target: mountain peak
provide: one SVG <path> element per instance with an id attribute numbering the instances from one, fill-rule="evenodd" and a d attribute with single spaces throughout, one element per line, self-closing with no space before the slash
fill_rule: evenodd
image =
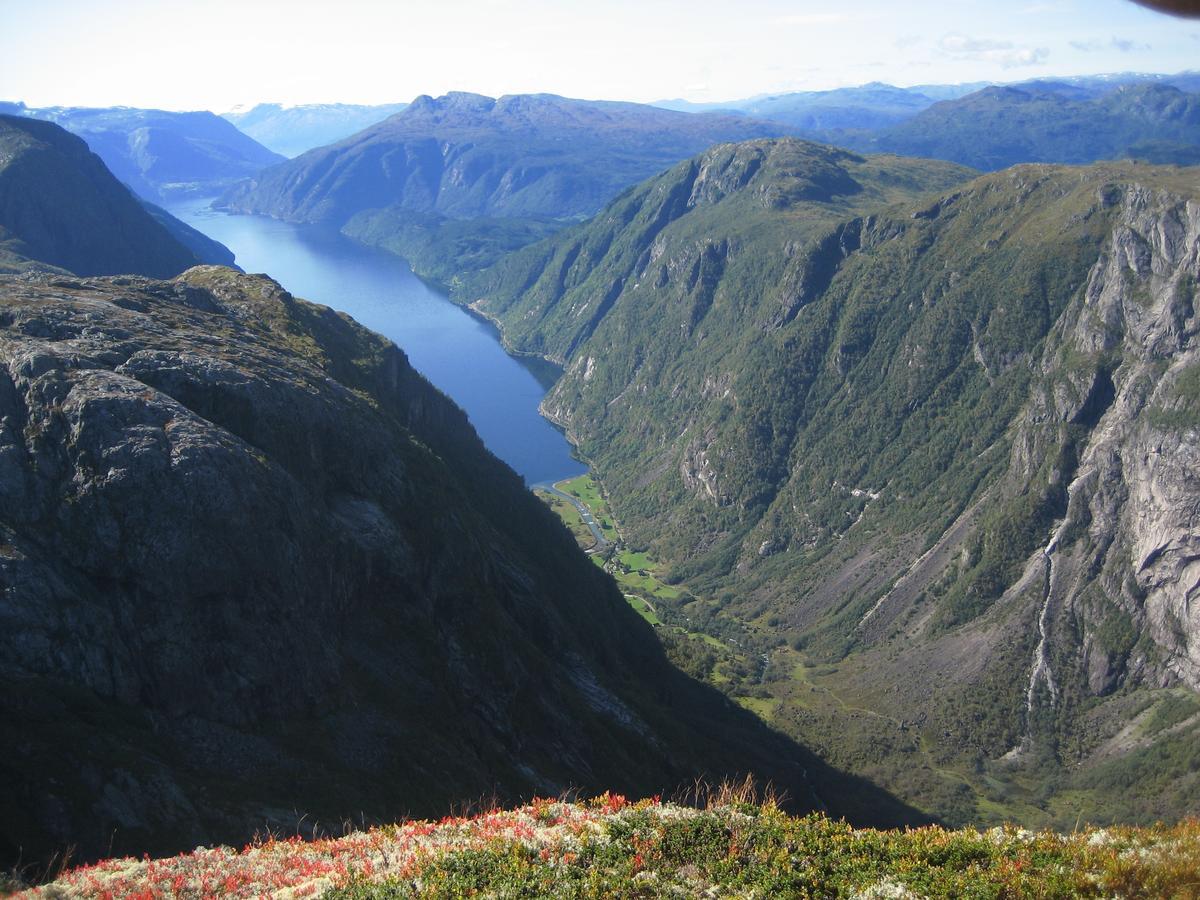
<path id="1" fill-rule="evenodd" d="M 487 96 L 470 92 L 454 91 L 435 98 L 429 95 L 421 95 L 414 99 L 404 112 L 406 118 L 433 113 L 469 112 L 488 113 L 496 106 L 496 99 Z"/>
<path id="2" fill-rule="evenodd" d="M 790 134 L 790 126 L 738 116 L 697 116 L 635 103 L 578 100 L 550 94 L 515 94 L 495 99 L 473 93 L 455 92 L 439 97 L 420 95 L 405 110 L 333 146 L 317 149 L 296 160 L 262 173 L 255 184 L 231 193 L 225 200 L 234 208 L 303 221 L 336 223 L 340 227 L 364 209 L 390 206 L 459 219 L 472 217 L 569 219 L 593 214 L 620 191 L 716 144 Z M 321 169 L 322 177 L 307 177 Z"/>

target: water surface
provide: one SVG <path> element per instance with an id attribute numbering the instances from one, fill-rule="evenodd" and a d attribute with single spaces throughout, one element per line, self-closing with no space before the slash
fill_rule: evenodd
<path id="1" fill-rule="evenodd" d="M 529 484 L 555 481 L 583 473 L 587 468 L 571 456 L 569 442 L 536 411 L 546 389 L 534 373 L 534 368 L 505 353 L 493 328 L 451 303 L 446 296 L 416 278 L 405 261 L 391 254 L 363 246 L 330 229 L 287 223 L 259 216 L 229 215 L 209 209 L 209 200 L 192 200 L 170 205 L 171 213 L 234 251 L 239 267 L 250 273 L 267 273 L 294 295 L 344 311 L 364 325 L 388 337 L 404 349 L 415 368 L 462 407 L 489 449 L 520 473 Z"/>

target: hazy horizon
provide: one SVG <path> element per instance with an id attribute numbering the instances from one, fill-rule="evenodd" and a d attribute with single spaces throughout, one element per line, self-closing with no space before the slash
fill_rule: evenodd
<path id="1" fill-rule="evenodd" d="M 19 96 L 0 96 L 0 102 L 25 102 L 29 108 L 108 108 L 155 109 L 170 112 L 188 112 L 209 111 L 219 114 L 248 111 L 258 105 L 277 105 L 284 109 L 311 106 L 381 106 L 395 104 L 409 104 L 419 96 L 443 97 L 443 93 L 422 92 L 409 97 L 371 103 L 340 99 L 313 101 L 286 102 L 270 99 L 256 99 L 221 108 L 215 107 L 188 107 L 142 106 L 130 103 L 96 104 L 58 103 L 34 104 Z M 714 100 L 688 100 L 682 97 L 658 97 L 652 100 L 631 100 L 621 97 L 584 97 L 563 95 L 548 91 L 528 91 L 523 94 L 543 94 L 590 102 L 627 102 L 651 105 L 658 103 L 684 101 L 700 104 L 717 104 L 803 92 L 858 88 L 878 84 L 901 88 L 911 88 L 925 86 L 943 86 L 972 83 L 971 79 L 958 82 L 919 82 L 911 84 L 875 80 L 834 88 L 798 88 L 791 91 L 765 91 Z M 998 85 L 1017 85 L 1034 81 L 1051 81 L 1076 78 L 1133 76 L 1160 77 L 1166 78 L 1195 73 L 1200 75 L 1200 67 L 1185 69 L 1153 72 L 1140 70 L 1102 71 L 1067 75 L 1051 72 L 1041 75 L 1009 80 L 979 79 L 975 81 Z M 513 94 L 499 94 L 467 89 L 457 89 L 445 93 L 470 93 L 497 99 Z"/>
<path id="2" fill-rule="evenodd" d="M 880 0 L 867 0 L 846 12 L 830 12 L 827 3 L 748 0 L 733 18 L 721 3 L 614 0 L 582 10 L 548 0 L 452 0 L 436 5 L 346 0 L 332 17 L 323 3 L 264 0 L 249 7 L 230 0 L 161 4 L 145 0 L 118 0 L 98 4 L 77 0 L 55 0 L 35 6 L 16 0 L 0 0 L 6 27 L 0 35 L 0 97 L 34 106 L 122 106 L 223 111 L 270 102 L 291 106 L 318 103 L 382 104 L 462 90 L 493 96 L 535 92 L 601 100 L 718 102 L 802 90 L 821 90 L 879 82 L 904 86 L 1122 73 L 1171 74 L 1195 68 L 1200 46 L 1200 22 L 1173 19 L 1122 0 L 1050 0 L 1009 7 L 969 0 L 948 9 L 928 1 L 898 10 Z M 103 54 L 108 45 L 121 47 L 121 53 Z"/>

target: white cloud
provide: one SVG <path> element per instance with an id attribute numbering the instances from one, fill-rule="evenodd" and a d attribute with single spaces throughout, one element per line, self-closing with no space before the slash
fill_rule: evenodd
<path id="1" fill-rule="evenodd" d="M 923 39 L 921 35 L 903 35 L 893 40 L 893 45 L 898 49 L 906 49 L 920 43 Z"/>
<path id="2" fill-rule="evenodd" d="M 1006 69 L 1042 64 L 1049 56 L 1049 49 L 1042 47 L 1019 47 L 1006 40 L 978 39 L 959 32 L 945 34 L 938 42 L 938 48 L 945 53 L 957 59 L 992 63 Z"/>
<path id="3" fill-rule="evenodd" d="M 1118 38 L 1114 36 L 1108 41 L 1095 40 L 1085 41 L 1069 41 L 1070 46 L 1079 51 L 1088 53 L 1115 50 L 1122 53 L 1151 50 L 1151 45 L 1127 39 Z"/>
<path id="4" fill-rule="evenodd" d="M 942 37 L 939 41 L 939 47 L 948 52 L 954 53 L 973 54 L 1012 49 L 1012 42 L 973 38 L 961 33 L 950 33 Z"/>
<path id="5" fill-rule="evenodd" d="M 1004 69 L 1042 64 L 1049 58 L 1049 48 L 1025 48 L 1008 52 L 995 58 Z"/>

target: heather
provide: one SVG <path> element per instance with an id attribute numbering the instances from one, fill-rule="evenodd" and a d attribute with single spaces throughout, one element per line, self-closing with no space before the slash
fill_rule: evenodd
<path id="1" fill-rule="evenodd" d="M 652 799 L 633 803 L 610 793 L 583 803 L 540 799 L 524 806 L 463 818 L 408 822 L 317 840 L 269 838 L 237 850 L 227 847 L 204 848 L 169 859 L 115 859 L 71 871 L 23 896 L 54 898 L 252 897 L 403 898 L 461 896 L 518 897 L 1017 897 L 1200 897 L 1200 824 L 1191 821 L 1173 827 L 1084 829 L 1066 835 L 1000 826 L 986 831 L 932 827 L 891 831 L 853 828 L 819 814 L 791 817 L 773 802 L 738 802 L 737 792 L 727 792 L 705 810 Z"/>

